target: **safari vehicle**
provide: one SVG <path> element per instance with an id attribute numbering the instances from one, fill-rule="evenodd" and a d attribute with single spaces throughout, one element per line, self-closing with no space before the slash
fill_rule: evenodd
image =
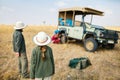
<path id="1" fill-rule="evenodd" d="M 92 24 L 92 21 L 93 15 L 103 16 L 103 12 L 101 11 L 90 8 L 84 7 L 83 8 L 79 7 L 75 7 L 71 8 L 61 9 L 59 10 L 58 19 L 58 31 L 59 29 L 62 35 L 61 38 L 61 43 L 65 43 L 70 39 L 74 39 L 83 41 L 84 45 L 84 47 L 87 51 L 91 52 L 96 51 L 99 46 L 101 46 L 107 48 L 112 49 L 114 48 L 116 43 L 118 43 L 118 34 L 117 32 L 112 30 L 108 30 L 101 26 L 95 25 Z M 90 21 L 88 22 L 83 21 L 85 20 L 87 16 L 90 16 Z"/>

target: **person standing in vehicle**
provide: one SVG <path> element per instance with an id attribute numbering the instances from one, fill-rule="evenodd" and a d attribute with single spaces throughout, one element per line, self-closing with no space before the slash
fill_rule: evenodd
<path id="1" fill-rule="evenodd" d="M 17 22 L 16 23 L 16 24 L 14 28 L 15 30 L 13 34 L 13 50 L 18 58 L 18 63 L 20 76 L 23 78 L 28 78 L 29 77 L 28 72 L 28 61 L 26 53 L 26 49 L 25 42 L 23 34 L 22 35 L 23 30 L 26 26 L 23 22 L 19 21 Z"/>
<path id="2" fill-rule="evenodd" d="M 30 73 L 30 76 L 31 80 L 51 80 L 51 77 L 54 73 L 55 72 L 54 61 L 52 50 L 49 46 L 46 46 L 51 42 L 51 38 L 44 32 L 40 32 L 35 36 L 34 36 L 33 40 L 34 42 L 37 46 L 33 49 L 31 57 Z"/>

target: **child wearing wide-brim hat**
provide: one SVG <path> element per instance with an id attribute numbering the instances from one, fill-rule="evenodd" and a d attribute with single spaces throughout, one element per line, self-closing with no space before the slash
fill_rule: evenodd
<path id="1" fill-rule="evenodd" d="M 52 50 L 49 46 L 46 46 L 51 42 L 51 38 L 44 32 L 39 32 L 38 34 L 34 36 L 33 41 L 37 46 L 33 49 L 31 57 L 30 73 L 30 78 L 34 80 L 51 80 L 51 77 L 54 73 L 55 72 L 54 61 Z"/>

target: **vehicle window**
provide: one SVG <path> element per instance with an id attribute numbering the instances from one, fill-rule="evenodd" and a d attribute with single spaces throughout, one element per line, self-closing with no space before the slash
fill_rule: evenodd
<path id="1" fill-rule="evenodd" d="M 86 15 L 84 19 L 85 22 L 90 23 L 91 21 L 91 15 Z"/>
<path id="2" fill-rule="evenodd" d="M 81 21 L 82 17 L 81 15 L 80 15 L 76 15 L 75 18 L 75 26 L 80 26 L 81 24 L 82 19 Z"/>
<path id="3" fill-rule="evenodd" d="M 75 26 L 80 26 L 83 20 L 82 19 L 82 15 L 76 15 L 75 18 Z M 86 15 L 84 19 L 84 22 L 89 23 L 91 22 L 91 15 Z"/>

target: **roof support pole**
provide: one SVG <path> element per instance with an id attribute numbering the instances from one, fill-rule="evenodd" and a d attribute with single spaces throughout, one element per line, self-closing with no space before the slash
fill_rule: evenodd
<path id="1" fill-rule="evenodd" d="M 65 10 L 64 17 L 64 23 L 66 26 L 66 16 L 67 12 Z"/>
<path id="2" fill-rule="evenodd" d="M 73 26 L 72 24 L 73 27 L 75 23 L 75 11 L 73 11 L 72 22 Z"/>

